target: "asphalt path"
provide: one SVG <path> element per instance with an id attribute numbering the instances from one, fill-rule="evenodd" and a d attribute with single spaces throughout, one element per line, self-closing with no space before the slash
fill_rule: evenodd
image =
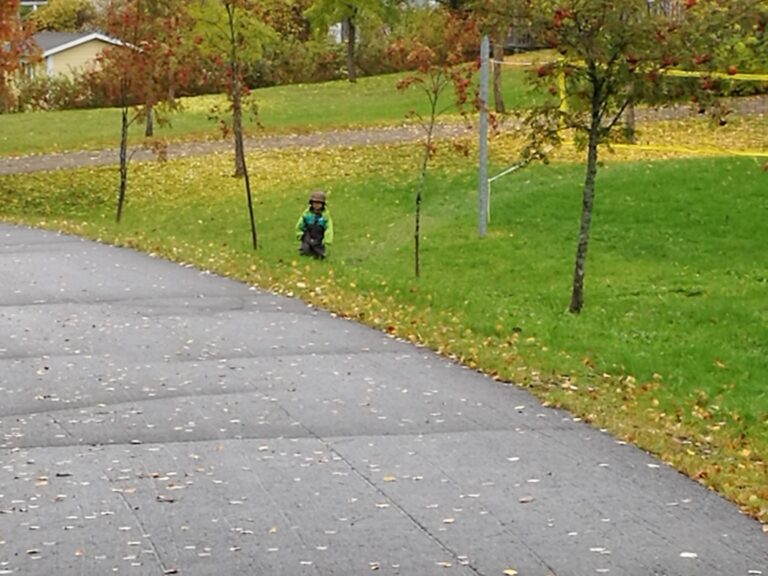
<path id="1" fill-rule="evenodd" d="M 334 147 L 389 144 L 415 141 L 424 139 L 424 130 L 419 124 L 407 124 L 351 129 L 343 129 L 297 134 L 267 134 L 247 139 L 245 143 L 246 150 L 265 149 Z M 104 149 L 100 150 L 77 150 L 52 153 L 0 157 L 0 175 L 19 174 L 43 171 L 112 165 L 119 164 L 119 149 Z M 229 139 L 218 140 L 169 143 L 164 153 L 167 160 L 218 153 L 233 153 L 233 142 Z M 657 108 L 640 107 L 635 110 L 636 121 L 643 122 L 689 118 L 699 116 L 690 105 L 674 105 Z M 754 116 L 768 114 L 768 98 L 764 95 L 725 99 L 722 104 L 737 115 Z M 450 138 L 458 136 L 476 136 L 478 130 L 463 122 L 440 122 L 435 128 L 435 138 Z M 150 147 L 136 146 L 129 150 L 130 162 L 157 161 L 158 153 Z M 519 120 L 509 119 L 499 127 L 502 132 L 519 127 Z"/>
<path id="2" fill-rule="evenodd" d="M 556 410 L 545 408 L 524 390 L 492 380 L 426 350 L 279 295 L 143 254 L 49 232 L 0 224 L 0 575 L 362 575 L 366 574 L 528 576 L 751 576 L 768 575 L 768 537 L 758 524 L 722 498 L 645 453 Z"/>
<path id="3" fill-rule="evenodd" d="M 385 126 L 366 129 L 333 130 L 300 134 L 268 135 L 246 139 L 245 144 L 246 150 L 268 149 L 334 147 L 391 144 L 415 141 L 424 138 L 424 131 L 419 125 L 405 125 Z M 98 150 L 78 150 L 55 153 L 0 157 L 0 175 L 17 174 L 84 167 L 92 167 L 119 164 L 119 149 Z M 173 142 L 168 144 L 165 154 L 168 160 L 219 153 L 233 153 L 233 142 L 229 139 L 205 141 Z M 446 123 L 435 126 L 435 138 L 448 138 L 473 133 L 465 123 Z M 158 153 L 148 147 L 136 146 L 129 150 L 130 162 L 157 161 Z"/>

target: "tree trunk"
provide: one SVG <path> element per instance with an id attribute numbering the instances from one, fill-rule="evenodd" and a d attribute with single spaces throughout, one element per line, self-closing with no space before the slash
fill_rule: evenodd
<path id="1" fill-rule="evenodd" d="M 422 190 L 421 184 L 417 192 L 416 200 L 415 223 L 414 241 L 415 269 L 415 277 L 420 278 L 420 213 L 422 198 Z"/>
<path id="2" fill-rule="evenodd" d="M 416 197 L 415 226 L 414 238 L 415 260 L 415 274 L 416 278 L 420 278 L 420 226 L 421 206 L 429 160 L 432 153 L 432 145 L 437 115 L 437 106 L 439 93 L 435 93 L 430 97 L 431 109 L 430 118 L 426 128 L 426 139 L 422 161 L 419 184 Z"/>
<path id="3" fill-rule="evenodd" d="M 116 216 L 116 222 L 120 223 L 127 186 L 127 161 L 128 133 L 128 108 L 124 105 L 122 109 L 121 128 L 121 135 L 119 155 L 119 166 L 120 180 L 118 200 Z"/>
<path id="4" fill-rule="evenodd" d="M 347 27 L 347 65 L 349 82 L 355 83 L 357 78 L 356 70 L 355 57 L 356 34 L 357 32 L 354 21 L 350 18 L 346 19 Z"/>
<path id="5" fill-rule="evenodd" d="M 232 96 L 233 106 L 233 131 L 235 142 L 235 177 L 243 177 L 245 174 L 245 160 L 242 123 L 242 97 L 239 83 L 236 81 Z"/>
<path id="6" fill-rule="evenodd" d="M 154 133 L 154 109 L 152 105 L 148 105 L 146 111 L 145 137 L 152 137 Z"/>
<path id="7" fill-rule="evenodd" d="M 571 301 L 569 311 L 576 314 L 580 313 L 584 304 L 584 289 L 585 267 L 594 199 L 598 154 L 598 144 L 601 120 L 600 107 L 599 88 L 595 88 L 596 93 L 593 97 L 592 108 L 592 116 L 589 134 L 587 168 L 583 192 L 581 220 L 573 280 Z"/>
<path id="8" fill-rule="evenodd" d="M 257 229 L 254 214 L 252 194 L 250 183 L 249 175 L 245 161 L 243 156 L 243 173 L 246 192 L 250 223 L 251 228 L 252 244 L 254 250 L 258 249 Z M 243 145 L 241 141 L 241 149 Z"/>
<path id="9" fill-rule="evenodd" d="M 502 64 L 504 57 L 504 45 L 503 47 L 504 38 L 504 34 L 498 34 L 493 44 L 493 87 L 495 111 L 503 115 L 506 111 L 502 90 Z"/>
<path id="10" fill-rule="evenodd" d="M 235 12 L 238 6 L 233 3 L 224 3 L 228 16 L 230 51 L 229 71 L 231 75 L 232 125 L 235 143 L 235 177 L 243 177 L 246 171 L 242 127 L 242 88 L 241 65 L 238 59 L 238 37 L 235 28 Z"/>
<path id="11" fill-rule="evenodd" d="M 624 113 L 625 125 L 624 129 L 627 142 L 634 144 L 636 141 L 636 125 L 635 108 L 634 103 L 630 103 L 627 107 Z"/>
<path id="12" fill-rule="evenodd" d="M 434 118 L 429 126 L 422 161 L 419 184 L 416 196 L 415 224 L 414 237 L 414 251 L 415 277 L 420 278 L 420 226 L 421 206 L 426 176 L 430 154 L 433 128 L 434 124 Z"/>
<path id="13" fill-rule="evenodd" d="M 252 245 L 254 250 L 258 249 L 257 232 L 254 214 L 252 194 L 250 185 L 250 181 L 246 163 L 244 141 L 242 125 L 242 99 L 240 82 L 236 80 L 234 83 L 232 96 L 233 106 L 233 132 L 235 143 L 235 177 L 243 177 L 246 191 L 250 225 L 251 229 Z"/>

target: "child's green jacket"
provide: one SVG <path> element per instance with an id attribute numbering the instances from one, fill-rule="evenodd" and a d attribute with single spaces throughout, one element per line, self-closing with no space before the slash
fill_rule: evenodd
<path id="1" fill-rule="evenodd" d="M 333 230 L 333 222 L 329 212 L 326 208 L 321 214 L 316 215 L 309 207 L 300 217 L 296 225 L 296 236 L 297 240 L 301 240 L 305 232 L 310 226 L 317 225 L 323 228 L 324 232 L 323 237 L 323 243 L 330 246 L 333 242 L 334 233 Z"/>

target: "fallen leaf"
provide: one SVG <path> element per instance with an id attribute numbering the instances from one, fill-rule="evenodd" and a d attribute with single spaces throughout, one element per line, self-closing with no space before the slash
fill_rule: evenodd
<path id="1" fill-rule="evenodd" d="M 680 553 L 680 555 L 681 558 L 697 558 L 698 556 L 698 554 L 693 552 L 684 552 Z"/>

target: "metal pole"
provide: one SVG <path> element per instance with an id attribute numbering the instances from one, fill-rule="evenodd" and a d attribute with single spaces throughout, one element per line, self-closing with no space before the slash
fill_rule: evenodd
<path id="1" fill-rule="evenodd" d="M 479 94 L 480 115 L 479 122 L 479 197 L 478 234 L 481 238 L 486 236 L 489 210 L 488 156 L 487 143 L 488 122 L 487 113 L 489 74 L 489 60 L 490 46 L 489 39 L 486 34 L 481 41 L 481 60 Z"/>

